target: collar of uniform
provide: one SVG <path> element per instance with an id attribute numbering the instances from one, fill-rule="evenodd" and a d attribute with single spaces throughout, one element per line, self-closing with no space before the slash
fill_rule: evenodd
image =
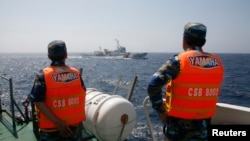
<path id="1" fill-rule="evenodd" d="M 65 62 L 61 61 L 52 61 L 51 64 L 51 66 L 65 66 Z"/>

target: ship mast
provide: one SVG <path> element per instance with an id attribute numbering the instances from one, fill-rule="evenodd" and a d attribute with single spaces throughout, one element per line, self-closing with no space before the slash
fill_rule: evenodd
<path id="1" fill-rule="evenodd" d="M 117 50 L 120 50 L 120 47 L 119 40 L 115 39 L 115 40 L 117 44 Z"/>

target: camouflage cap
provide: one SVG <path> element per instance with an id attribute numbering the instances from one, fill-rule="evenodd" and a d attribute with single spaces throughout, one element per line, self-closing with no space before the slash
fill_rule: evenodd
<path id="1" fill-rule="evenodd" d="M 64 41 L 60 40 L 55 40 L 51 42 L 50 42 L 48 46 L 48 55 L 51 57 L 64 56 L 67 52 L 66 45 Z"/>
<path id="2" fill-rule="evenodd" d="M 200 23 L 196 23 L 190 22 L 186 24 L 184 28 L 184 31 L 183 36 L 186 37 L 190 37 L 195 38 L 204 39 L 206 38 L 206 34 L 207 30 L 206 26 Z"/>

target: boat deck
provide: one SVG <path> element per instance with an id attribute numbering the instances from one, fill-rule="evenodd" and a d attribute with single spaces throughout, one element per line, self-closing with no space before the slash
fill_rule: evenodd
<path id="1" fill-rule="evenodd" d="M 2 112 L 2 116 L 0 117 L 3 122 L 7 123 L 7 124 L 7 125 L 5 125 L 1 122 L 0 123 L 0 141 L 30 141 L 34 141 L 36 138 L 33 132 L 33 127 L 32 122 L 16 125 L 16 128 L 17 132 L 12 134 L 12 131 L 8 130 L 12 128 L 12 127 L 8 125 L 8 122 L 9 123 L 11 123 L 11 121 L 8 121 L 8 118 L 2 118 L 9 116 L 6 113 Z M 5 127 L 8 126 L 8 128 Z"/>
<path id="2" fill-rule="evenodd" d="M 13 132 L 7 129 L 5 125 L 1 122 L 0 123 L 0 141 L 37 141 L 36 137 L 33 131 L 33 125 L 32 121 L 27 122 L 29 123 L 25 123 L 18 125 L 16 125 L 16 128 L 17 132 L 15 133 L 11 133 Z M 89 134 L 83 130 L 82 132 L 83 138 L 84 139 L 87 141 L 99 141 L 93 135 Z M 9 116 L 7 114 L 5 115 L 3 112 L 2 116 Z M 3 122 L 9 122 L 4 119 L 5 121 Z"/>

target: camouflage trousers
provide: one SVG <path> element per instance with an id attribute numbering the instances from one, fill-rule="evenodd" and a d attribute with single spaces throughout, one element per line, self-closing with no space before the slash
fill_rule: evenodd
<path id="1" fill-rule="evenodd" d="M 163 128 L 163 131 L 168 141 L 207 141 L 208 139 L 208 127 L 210 124 L 211 119 L 195 120 L 191 120 L 181 119 L 173 117 L 168 117 L 167 122 L 167 126 L 166 124 Z"/>
<path id="2" fill-rule="evenodd" d="M 40 137 L 39 141 L 81 141 L 82 137 L 81 131 L 81 127 L 79 124 L 78 126 L 74 126 L 70 127 L 73 133 L 73 136 L 72 136 L 68 138 L 64 138 L 61 136 L 59 131 L 50 132 L 46 132 L 40 131 L 40 135 L 39 135 Z"/>

